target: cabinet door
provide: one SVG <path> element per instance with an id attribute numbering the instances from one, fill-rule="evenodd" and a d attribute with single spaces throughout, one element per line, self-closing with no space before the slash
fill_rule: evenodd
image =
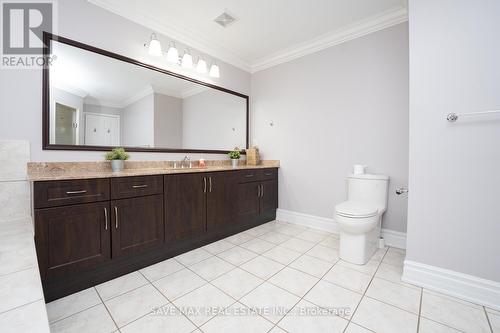
<path id="1" fill-rule="evenodd" d="M 208 181 L 207 200 L 207 228 L 209 231 L 220 230 L 236 225 L 238 212 L 237 200 L 238 184 L 235 172 L 230 171 L 228 172 L 218 172 L 207 174 Z"/>
<path id="2" fill-rule="evenodd" d="M 51 208 L 35 210 L 35 238 L 41 275 L 43 280 L 59 277 L 72 273 L 90 269 L 100 263 L 110 259 L 110 219 L 109 202 L 101 202 L 99 203 L 84 204 L 55 208 Z"/>
<path id="3" fill-rule="evenodd" d="M 167 242 L 173 242 L 191 238 L 203 234 L 206 230 L 206 196 L 208 189 L 208 182 L 205 174 L 188 174 L 166 175 L 164 179 L 165 213 L 165 237 Z"/>
<path id="4" fill-rule="evenodd" d="M 238 223 L 247 224 L 253 223 L 258 221 L 260 210 L 259 212 L 260 204 L 259 196 L 260 192 L 260 182 L 249 182 L 247 183 L 239 183 L 237 187 L 238 187 L 237 196 L 237 205 Z"/>
<path id="5" fill-rule="evenodd" d="M 140 252 L 147 249 L 159 246 L 164 242 L 163 202 L 163 195 L 149 196 L 117 200 L 111 202 L 112 214 L 112 239 L 113 257 L 125 255 Z"/>
<path id="6" fill-rule="evenodd" d="M 274 216 L 275 219 L 276 210 L 278 207 L 278 180 L 269 180 L 261 182 L 261 193 L 260 210 L 260 214 L 264 217 Z"/>

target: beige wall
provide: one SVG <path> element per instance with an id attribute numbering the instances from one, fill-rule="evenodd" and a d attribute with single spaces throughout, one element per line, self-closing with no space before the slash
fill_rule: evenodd
<path id="1" fill-rule="evenodd" d="M 359 163 L 368 165 L 368 172 L 386 174 L 390 176 L 389 206 L 382 227 L 402 232 L 406 231 L 406 196 L 396 197 L 395 186 L 407 184 L 408 170 L 408 27 L 404 23 L 330 48 L 314 54 L 256 73 L 252 77 L 251 120 L 251 140 L 260 146 L 263 158 L 281 160 L 279 208 L 321 217 L 333 218 L 334 205 L 346 199 L 345 180 L 353 165 Z"/>

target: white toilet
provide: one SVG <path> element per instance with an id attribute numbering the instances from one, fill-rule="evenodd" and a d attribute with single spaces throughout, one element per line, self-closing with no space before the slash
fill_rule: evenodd
<path id="1" fill-rule="evenodd" d="M 335 219 L 339 225 L 340 233 L 340 258 L 344 260 L 355 264 L 362 265 L 368 262 L 377 249 L 380 234 L 382 215 L 386 210 L 387 206 L 388 185 L 389 177 L 384 175 L 362 174 L 353 174 L 348 176 L 348 200 L 335 206 Z"/>

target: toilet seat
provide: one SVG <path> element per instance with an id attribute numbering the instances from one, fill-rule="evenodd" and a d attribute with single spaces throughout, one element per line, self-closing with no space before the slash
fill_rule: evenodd
<path id="1" fill-rule="evenodd" d="M 367 218 L 375 216 L 378 214 L 378 208 L 374 206 L 365 203 L 352 201 L 346 201 L 342 203 L 335 206 L 335 210 L 336 214 L 344 217 L 355 218 Z"/>

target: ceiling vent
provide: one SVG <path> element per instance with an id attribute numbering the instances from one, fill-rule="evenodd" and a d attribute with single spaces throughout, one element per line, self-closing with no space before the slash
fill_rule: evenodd
<path id="1" fill-rule="evenodd" d="M 215 22 L 221 26 L 225 28 L 236 20 L 233 16 L 230 15 L 226 12 L 223 13 L 214 19 Z"/>

